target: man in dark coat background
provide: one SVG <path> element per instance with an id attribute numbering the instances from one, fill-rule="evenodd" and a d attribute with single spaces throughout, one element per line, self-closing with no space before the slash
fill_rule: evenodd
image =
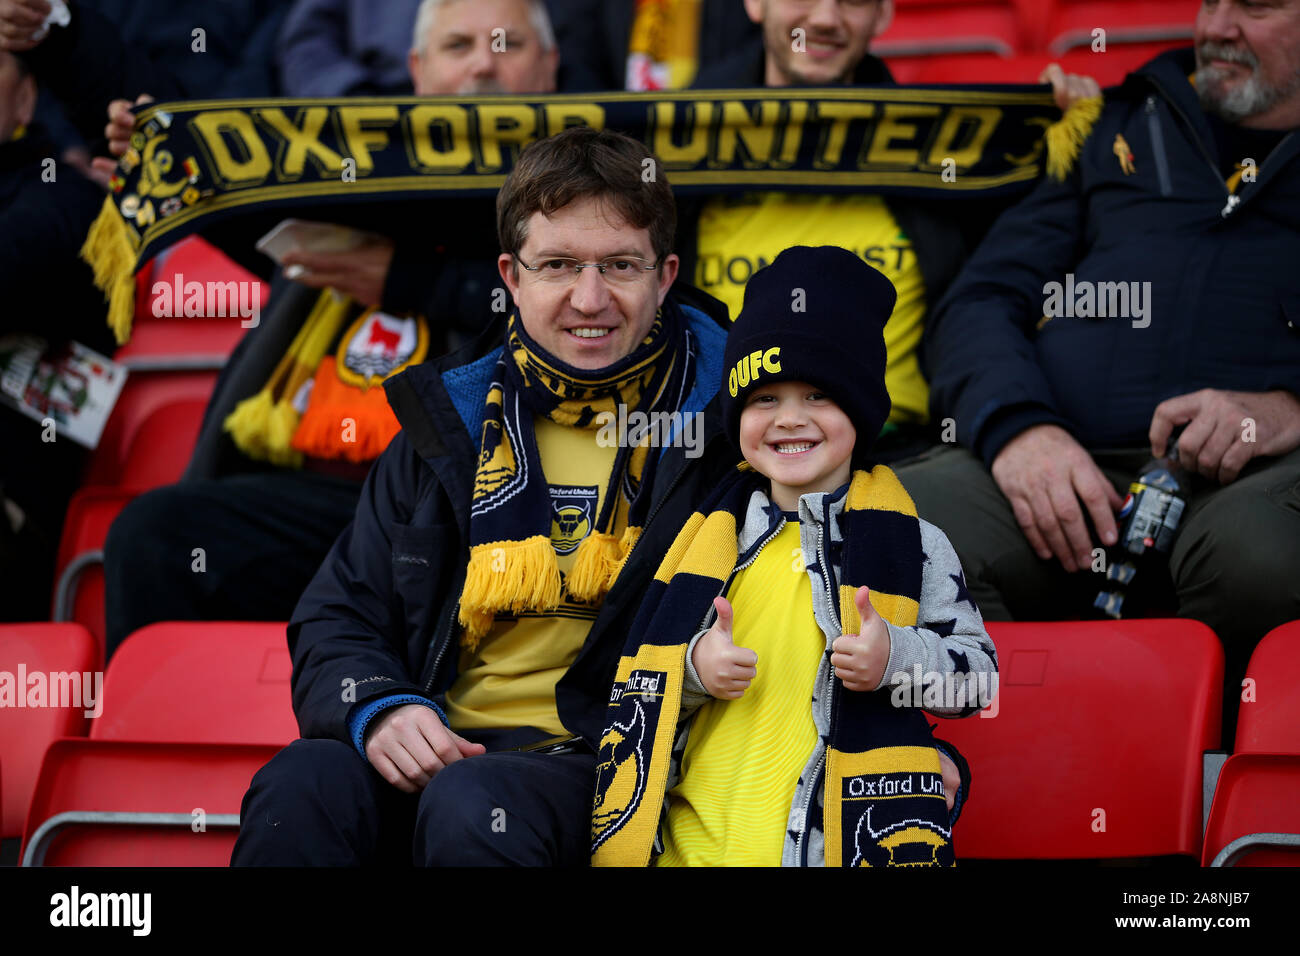
<path id="1" fill-rule="evenodd" d="M 1300 615 L 1300 343 L 1300 73 L 1300 0 L 1257 6 L 1224 0 L 1202 4 L 1195 26 L 1195 49 L 1166 53 L 1134 73 L 1108 102 L 1068 180 L 1046 181 L 998 222 L 936 310 L 928 334 L 934 419 L 952 418 L 962 450 L 947 448 L 898 473 L 924 516 L 946 529 L 966 568 L 970 590 L 988 619 L 1079 617 L 1103 584 L 1094 548 L 1116 544 L 1121 494 L 1147 460 L 1165 454 L 1178 427 L 1178 460 L 1193 476 L 1189 503 L 1169 559 L 1179 615 L 1207 622 L 1223 641 L 1227 658 L 1226 713 L 1230 733 L 1242 675 L 1252 648 L 1269 629 Z"/>

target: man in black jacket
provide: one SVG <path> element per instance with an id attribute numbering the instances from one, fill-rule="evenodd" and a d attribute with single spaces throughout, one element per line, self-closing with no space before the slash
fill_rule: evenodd
<path id="1" fill-rule="evenodd" d="M 644 589 L 671 540 L 729 458 L 705 453 L 720 429 L 698 430 L 718 383 L 727 314 L 716 302 L 690 289 L 670 291 L 679 261 L 670 251 L 675 212 L 666 179 L 643 183 L 644 146 L 620 134 L 576 128 L 526 148 L 497 201 L 502 272 L 519 312 L 460 352 L 394 377 L 386 389 L 404 429 L 377 462 L 363 490 L 355 520 L 339 539 L 295 611 L 288 634 L 294 659 L 293 701 L 303 735 L 256 776 L 245 802 L 234 863 L 351 864 L 387 859 L 433 863 L 585 863 L 588 851 L 595 753 L 619 649 Z M 639 455 L 625 437 L 599 442 L 599 411 L 621 411 L 680 412 L 682 431 L 646 439 Z M 605 569 L 581 586 L 575 581 L 585 545 L 612 548 Z M 573 737 L 562 753 L 504 752 L 554 737 Z"/>
<path id="2" fill-rule="evenodd" d="M 950 533 L 981 609 L 989 619 L 1077 617 L 1102 586 L 1100 571 L 1108 563 L 1094 545 L 1115 545 L 1120 494 L 1148 458 L 1165 454 L 1178 426 L 1178 461 L 1193 474 L 1189 505 L 1168 561 L 1179 614 L 1209 623 L 1225 644 L 1230 701 L 1254 643 L 1273 626 L 1300 616 L 1300 293 L 1300 136 L 1300 0 L 1261 5 L 1224 0 L 1203 3 L 1196 22 L 1195 49 L 1166 53 L 1137 71 L 1111 96 L 1071 176 L 1063 183 L 1046 181 L 998 222 L 937 309 L 929 334 L 933 416 L 952 419 L 963 451 L 949 449 L 899 473 L 921 512 Z"/>

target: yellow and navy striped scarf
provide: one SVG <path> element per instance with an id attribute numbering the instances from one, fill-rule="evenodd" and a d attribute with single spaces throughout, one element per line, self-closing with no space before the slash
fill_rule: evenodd
<path id="1" fill-rule="evenodd" d="M 599 514 L 590 534 L 579 544 L 568 579 L 563 584 L 550 535 L 551 508 L 534 432 L 534 415 L 540 415 L 566 427 L 594 429 L 601 413 L 618 414 L 618 410 L 651 412 L 678 409 L 690 382 L 691 351 L 681 310 L 670 301 L 666 301 L 643 342 L 625 359 L 598 371 L 579 370 L 548 355 L 529 337 L 515 314 L 508 321 L 506 344 L 487 395 L 471 509 L 469 562 L 459 612 L 463 643 L 472 651 L 489 631 L 497 612 L 550 611 L 559 606 L 564 590 L 576 601 L 592 603 L 602 600 L 639 535 L 648 506 L 658 455 L 647 432 L 636 445 L 620 441 Z M 620 539 L 611 533 L 621 510 L 627 528 Z"/>
<path id="2" fill-rule="evenodd" d="M 708 619 L 712 600 L 723 591 L 738 560 L 737 534 L 749 500 L 763 480 L 752 472 L 737 474 L 686 522 L 658 569 L 630 631 L 611 694 L 606 729 L 600 745 L 593 819 L 593 865 L 647 865 L 659 827 L 673 746 L 677 736 L 688 643 Z M 953 856 L 938 756 L 921 710 L 893 707 L 888 686 L 873 692 L 848 692 L 837 679 L 833 683 L 824 795 L 825 854 L 827 866 L 952 865 Z M 917 623 L 923 559 L 919 523 L 914 504 L 890 468 L 853 472 L 840 525 L 844 538 L 837 601 L 842 633 L 857 633 L 861 622 L 853 599 L 857 588 L 868 585 L 876 612 L 897 626 Z"/>

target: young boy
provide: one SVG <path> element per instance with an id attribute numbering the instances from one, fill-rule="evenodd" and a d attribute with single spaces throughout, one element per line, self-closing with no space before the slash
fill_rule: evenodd
<path id="1" fill-rule="evenodd" d="M 714 865 L 951 865 L 951 825 L 937 751 L 919 704 L 941 716 L 969 715 L 993 698 L 997 667 L 994 646 L 965 587 L 959 561 L 943 532 L 921 519 L 890 469 L 869 466 L 866 453 L 889 413 L 882 329 L 894 306 L 896 291 L 885 277 L 843 248 L 792 247 L 753 277 L 726 345 L 721 400 L 727 434 L 746 462 L 688 522 L 669 549 L 634 623 L 613 689 L 600 753 L 593 825 L 593 864 Z M 934 694 L 936 679 L 950 692 Z"/>

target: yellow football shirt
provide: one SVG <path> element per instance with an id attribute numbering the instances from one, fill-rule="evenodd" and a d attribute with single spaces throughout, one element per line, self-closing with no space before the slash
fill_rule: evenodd
<path id="1" fill-rule="evenodd" d="M 849 249 L 889 278 L 899 292 L 895 308 L 884 330 L 887 353 L 886 386 L 892 402 L 889 422 L 925 424 L 928 420 L 928 385 L 921 372 L 917 352 L 921 341 L 926 303 L 924 283 L 910 239 L 904 234 L 883 199 L 874 195 L 828 195 L 784 193 L 752 193 L 710 200 L 703 208 L 699 223 L 695 285 L 724 302 L 733 318 L 740 313 L 745 285 L 753 274 L 773 261 L 782 250 L 795 245 L 819 246 L 834 245 Z M 844 329 L 844 344 L 850 348 L 854 330 Z"/>
<path id="2" fill-rule="evenodd" d="M 480 642 L 475 654 L 462 649 L 458 679 L 447 692 L 445 711 L 452 729 L 536 727 L 556 736 L 567 733 L 558 716 L 555 701 L 555 685 L 576 658 L 600 607 L 574 602 L 566 596 L 557 610 L 548 613 L 498 614 L 491 630 Z M 597 520 L 618 448 L 598 445 L 595 428 L 583 430 L 558 425 L 541 416 L 534 420 L 539 455 L 551 495 L 551 537 L 562 576 L 569 572 L 578 543 L 587 535 Z M 613 534 L 622 535 L 626 525 L 626 507 L 619 507 Z"/>
<path id="3" fill-rule="evenodd" d="M 733 641 L 757 653 L 756 677 L 739 700 L 711 699 L 695 714 L 683 758 L 681 782 L 669 792 L 669 805 L 664 826 L 665 851 L 655 862 L 661 866 L 732 865 L 779 866 L 792 800 L 800 774 L 818 741 L 811 699 L 826 639 L 813 617 L 811 582 L 804 568 L 797 521 L 791 521 L 762 548 L 755 562 L 735 576 L 726 596 L 733 606 Z"/>

